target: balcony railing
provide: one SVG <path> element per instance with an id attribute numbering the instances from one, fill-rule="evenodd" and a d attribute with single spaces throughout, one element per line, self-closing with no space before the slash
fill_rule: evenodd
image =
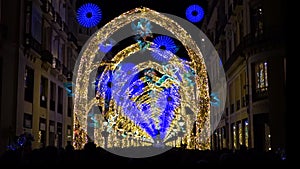
<path id="1" fill-rule="evenodd" d="M 30 48 L 31 48 L 37 52 L 37 53 L 41 54 L 41 44 L 34 38 L 33 38 L 31 34 L 26 34 L 25 37 L 25 47 Z"/>
<path id="2" fill-rule="evenodd" d="M 52 2 L 50 2 L 47 0 L 41 0 L 42 4 L 41 8 L 43 12 L 50 15 L 50 16 L 54 16 L 55 10 L 54 12 L 54 8 L 51 3 Z"/>
<path id="3" fill-rule="evenodd" d="M 62 65 L 59 59 L 55 58 L 55 64 L 56 62 L 55 69 L 59 71 L 62 69 Z"/>
<path id="4" fill-rule="evenodd" d="M 53 56 L 51 52 L 47 50 L 43 50 L 42 53 L 42 55 L 41 60 L 45 62 L 48 62 L 51 66 L 53 63 Z"/>
<path id="5" fill-rule="evenodd" d="M 253 100 L 256 101 L 267 98 L 268 97 L 268 93 L 267 86 L 266 88 L 262 88 L 256 89 L 254 95 L 253 96 Z"/>
<path id="6" fill-rule="evenodd" d="M 276 39 L 273 40 L 273 39 L 264 35 L 264 34 L 260 36 L 255 36 L 254 33 L 249 33 L 249 34 L 243 37 L 240 42 L 238 46 L 235 48 L 230 57 L 226 62 L 224 66 L 224 69 L 225 71 L 229 69 L 229 68 L 236 60 L 239 56 L 244 56 L 244 52 L 245 52 L 250 48 L 259 47 L 263 44 L 269 41 L 270 42 L 275 43 Z"/>
<path id="7" fill-rule="evenodd" d="M 77 41 L 77 39 L 72 32 L 69 32 L 68 35 L 68 40 L 72 42 L 77 46 L 78 46 Z"/>
<path id="8" fill-rule="evenodd" d="M 62 20 L 62 19 L 58 12 L 55 12 L 54 14 L 53 21 L 59 25 L 61 28 L 63 23 Z"/>

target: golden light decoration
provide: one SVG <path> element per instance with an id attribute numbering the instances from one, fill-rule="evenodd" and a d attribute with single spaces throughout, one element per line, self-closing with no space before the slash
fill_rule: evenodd
<path id="1" fill-rule="evenodd" d="M 179 68 L 184 64 L 190 66 L 195 72 L 195 79 L 196 85 L 195 89 L 189 86 L 188 82 L 182 81 L 180 91 L 181 100 L 180 104 L 175 111 L 175 117 L 171 124 L 171 128 L 182 127 L 177 124 L 180 117 L 184 118 L 186 122 L 186 132 L 182 138 L 187 144 L 187 148 L 206 149 L 210 149 L 210 101 L 208 81 L 206 66 L 201 52 L 196 43 L 192 38 L 191 35 L 176 22 L 162 14 L 147 8 L 144 7 L 131 10 L 122 14 L 108 23 L 91 37 L 85 45 L 82 50 L 74 72 L 74 111 L 74 129 L 77 133 L 74 136 L 73 141 L 75 148 L 79 149 L 83 147 L 87 140 L 82 138 L 87 137 L 88 133 L 87 129 L 88 127 L 87 116 L 94 104 L 103 107 L 104 99 L 100 94 L 97 99 L 89 97 L 90 75 L 95 69 L 102 65 L 108 65 L 103 72 L 110 70 L 115 70 L 120 63 L 126 58 L 140 51 L 139 44 L 132 44 L 115 55 L 109 63 L 101 60 L 97 61 L 97 54 L 99 51 L 99 44 L 103 43 L 117 31 L 126 25 L 140 18 L 144 18 L 170 31 L 182 44 L 185 48 L 191 60 L 190 62 L 179 59 L 174 54 L 170 53 L 171 57 L 169 63 L 174 65 Z M 122 113 L 122 109 L 113 101 L 109 103 L 109 109 L 104 116 L 100 114 L 94 116 L 100 122 L 108 119 L 108 123 L 101 123 L 99 128 L 95 129 L 93 137 L 96 144 L 102 147 L 111 147 L 118 146 L 118 147 L 151 145 L 153 141 L 146 132 L 141 129 L 141 127 L 135 124 Z M 161 73 L 168 74 L 172 77 L 174 77 L 173 73 L 167 71 L 160 65 L 154 62 L 149 61 L 140 63 L 135 67 L 139 70 L 147 68 L 154 68 Z M 131 136 L 135 136 L 133 141 L 131 137 L 117 141 L 118 138 L 122 138 L 123 131 L 131 131 Z M 184 107 L 188 107 L 194 112 L 196 112 L 196 116 L 187 116 Z M 103 131 L 107 131 L 111 132 L 108 137 L 103 140 L 102 136 L 104 135 Z M 168 81 L 165 85 L 178 83 L 178 79 Z M 167 135 L 166 140 L 172 136 L 171 130 Z M 196 128 L 196 136 L 192 131 L 194 124 Z M 147 50 L 158 52 L 151 48 L 147 48 Z M 173 145 L 170 141 L 167 145 Z M 190 96 L 194 91 L 195 95 Z"/>

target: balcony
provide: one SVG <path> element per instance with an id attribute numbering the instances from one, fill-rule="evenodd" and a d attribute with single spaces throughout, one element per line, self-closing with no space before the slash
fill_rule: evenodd
<path id="1" fill-rule="evenodd" d="M 53 22 L 57 23 L 60 28 L 62 27 L 63 22 L 61 17 L 58 12 L 54 12 Z"/>
<path id="2" fill-rule="evenodd" d="M 27 48 L 30 48 L 37 52 L 39 54 L 41 54 L 41 44 L 34 38 L 33 38 L 31 34 L 25 34 L 25 45 L 23 45 Z"/>
<path id="3" fill-rule="evenodd" d="M 68 35 L 68 41 L 70 41 L 74 43 L 74 45 L 78 46 L 77 41 L 77 39 L 72 32 L 69 32 Z"/>
<path id="4" fill-rule="evenodd" d="M 41 8 L 44 13 L 52 17 L 54 16 L 55 10 L 54 12 L 54 8 L 51 3 L 52 2 L 50 2 L 47 0 L 41 0 L 42 3 Z"/>
<path id="5" fill-rule="evenodd" d="M 235 48 L 230 57 L 226 62 L 224 66 L 224 70 L 227 71 L 230 67 L 237 59 L 239 56 L 244 57 L 246 52 L 247 52 L 252 49 L 263 49 L 266 44 L 269 43 L 276 43 L 282 39 L 278 36 L 277 40 L 274 36 L 272 37 L 268 37 L 264 34 L 263 34 L 259 36 L 255 36 L 254 33 L 249 33 L 249 34 L 243 37 L 237 47 Z M 252 50 L 255 51 L 260 51 L 258 50 Z M 274 46 L 276 45 L 272 45 L 270 46 Z"/>
<path id="6" fill-rule="evenodd" d="M 48 62 L 51 66 L 53 63 L 53 56 L 51 52 L 47 50 L 43 50 L 42 53 L 42 55 L 41 60 L 44 62 Z"/>
<path id="7" fill-rule="evenodd" d="M 55 64 L 56 62 L 55 67 L 52 68 L 55 68 L 59 73 L 62 68 L 62 65 L 59 59 L 55 58 Z"/>
<path id="8" fill-rule="evenodd" d="M 269 88 L 266 87 L 264 88 L 262 88 L 256 89 L 254 94 L 253 95 L 253 100 L 256 101 L 266 99 L 268 96 L 268 90 L 267 89 Z"/>
<path id="9" fill-rule="evenodd" d="M 73 75 L 74 74 L 70 71 L 69 71 L 67 76 L 67 80 L 70 81 L 72 81 Z"/>

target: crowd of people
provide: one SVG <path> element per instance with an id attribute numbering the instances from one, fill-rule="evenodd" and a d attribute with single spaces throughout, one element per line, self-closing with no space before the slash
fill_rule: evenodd
<path id="1" fill-rule="evenodd" d="M 110 166 L 118 165 L 147 164 L 163 164 L 178 165 L 182 164 L 199 165 L 212 165 L 235 164 L 285 164 L 286 160 L 283 160 L 280 154 L 270 151 L 265 152 L 261 151 L 257 151 L 254 149 L 243 149 L 234 151 L 228 150 L 222 150 L 216 151 L 208 150 L 204 151 L 196 150 L 191 150 L 180 148 L 173 148 L 161 154 L 145 158 L 132 158 L 124 157 L 111 153 L 104 149 L 96 146 L 93 142 L 88 142 L 82 150 L 75 150 L 72 145 L 68 145 L 64 148 L 58 148 L 53 146 L 49 146 L 38 149 L 27 149 L 21 148 L 14 150 L 8 150 L 0 156 L 0 164 L 31 165 L 71 165 L 77 165 L 81 164 L 88 165 L 112 165 Z"/>

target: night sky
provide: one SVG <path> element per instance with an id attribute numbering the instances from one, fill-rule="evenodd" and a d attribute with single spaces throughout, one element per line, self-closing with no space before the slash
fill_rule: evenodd
<path id="1" fill-rule="evenodd" d="M 123 13 L 128 11 L 137 7 L 147 7 L 151 9 L 159 12 L 171 14 L 186 19 L 185 16 L 185 12 L 187 7 L 193 4 L 197 4 L 201 6 L 205 11 L 206 14 L 206 8 L 207 4 L 206 0 L 78 0 L 76 6 L 77 4 L 77 10 L 82 4 L 87 3 L 93 3 L 98 4 L 102 11 L 102 19 L 98 26 L 100 28 L 114 18 L 122 14 Z M 202 21 L 194 24 L 197 26 L 200 28 Z"/>

